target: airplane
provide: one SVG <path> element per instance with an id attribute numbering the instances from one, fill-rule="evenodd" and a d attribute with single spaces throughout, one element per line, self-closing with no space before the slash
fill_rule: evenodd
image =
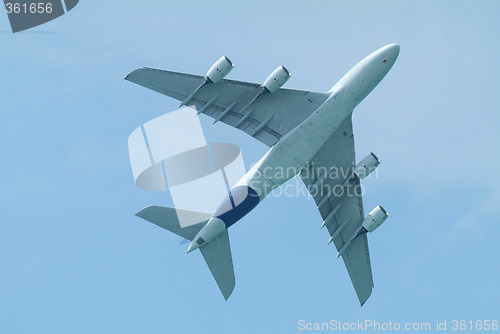
<path id="1" fill-rule="evenodd" d="M 364 213 L 360 181 L 374 171 L 381 162 L 373 152 L 356 164 L 352 123 L 352 111 L 381 81 L 393 66 L 399 54 L 400 48 L 398 44 L 389 44 L 373 52 L 358 63 L 341 78 L 328 92 L 315 92 L 281 88 L 292 75 L 283 65 L 276 68 L 262 84 L 223 79 L 235 67 L 228 57 L 221 57 L 204 76 L 181 73 L 144 67 L 131 72 L 125 79 L 180 101 L 180 105 L 189 107 L 214 119 L 214 123 L 221 122 L 243 131 L 271 148 L 231 189 L 214 212 L 206 213 L 159 206 L 148 206 L 135 215 L 191 241 L 186 253 L 200 250 L 223 296 L 227 300 L 234 290 L 235 280 L 228 233 L 228 229 L 256 207 L 270 192 L 298 174 L 313 197 L 322 218 L 321 228 L 326 227 L 330 236 L 328 244 L 333 243 L 337 250 L 337 257 L 342 257 L 360 303 L 364 304 L 372 293 L 373 281 L 367 237 L 367 233 L 376 230 L 388 217 L 387 211 L 381 206 L 376 206 L 366 217 Z M 176 214 L 182 211 L 182 216 L 189 215 L 198 223 L 182 228 Z"/>

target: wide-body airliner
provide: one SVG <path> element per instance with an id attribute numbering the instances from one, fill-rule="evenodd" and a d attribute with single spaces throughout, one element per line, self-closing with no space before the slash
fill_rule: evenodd
<path id="1" fill-rule="evenodd" d="M 209 70 L 205 76 L 194 75 L 148 68 L 135 69 L 125 79 L 181 101 L 181 106 L 188 106 L 214 119 L 214 123 L 220 121 L 245 132 L 270 147 L 269 151 L 233 186 L 214 212 L 206 213 L 159 206 L 149 206 L 138 212 L 138 216 L 175 233 L 191 241 L 187 251 L 200 250 L 225 299 L 229 298 L 234 289 L 235 281 L 228 234 L 228 229 L 252 210 L 272 191 L 294 176 L 299 175 L 313 197 L 323 219 L 321 227 L 326 227 L 330 236 L 328 243 L 334 243 L 346 266 L 360 303 L 364 304 L 371 294 L 373 282 L 367 238 L 367 232 L 372 232 L 388 218 L 388 212 L 378 205 L 365 217 L 363 207 L 360 180 L 367 177 L 381 162 L 373 152 L 356 164 L 352 124 L 352 114 L 354 109 L 381 81 L 393 66 L 399 54 L 400 48 L 398 44 L 389 44 L 368 55 L 343 76 L 327 93 L 286 89 L 282 87 L 292 75 L 284 66 L 280 66 L 270 74 L 263 84 L 259 84 L 223 79 L 235 67 L 228 57 L 221 57 Z M 183 228 L 179 222 L 177 213 L 181 212 L 195 218 L 198 223 Z"/>

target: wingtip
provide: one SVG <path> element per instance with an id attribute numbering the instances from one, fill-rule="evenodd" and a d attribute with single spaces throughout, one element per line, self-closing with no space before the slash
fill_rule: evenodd
<path id="1" fill-rule="evenodd" d="M 368 300 L 368 298 L 363 301 L 361 302 L 360 300 L 360 308 L 364 308 L 363 307 Z"/>
<path id="2" fill-rule="evenodd" d="M 372 293 L 372 289 L 369 289 L 371 290 L 367 293 L 360 295 L 358 293 L 358 298 L 360 303 L 360 307 L 363 307 L 365 304 L 369 299 Z"/>
<path id="3" fill-rule="evenodd" d="M 144 67 L 142 68 L 137 68 L 132 71 L 125 76 L 124 80 L 126 80 L 132 82 L 134 82 L 131 79 L 132 74 L 134 74 L 136 72 L 141 70 L 142 69 L 147 69 Z"/>
<path id="4" fill-rule="evenodd" d="M 235 280 L 234 276 L 233 274 L 231 281 L 228 286 L 221 286 L 218 284 L 220 292 L 221 292 L 226 302 L 232 294 L 235 288 L 236 281 Z"/>
<path id="5" fill-rule="evenodd" d="M 232 294 L 234 290 L 234 284 L 230 291 L 228 291 L 225 293 L 223 293 L 223 296 L 225 300 L 226 302 Z"/>
<path id="6" fill-rule="evenodd" d="M 133 73 L 137 70 L 133 70 L 124 77 L 124 80 L 131 81 L 130 78 L 132 74 Z"/>
<path id="7" fill-rule="evenodd" d="M 136 216 L 142 218 L 144 217 L 144 214 L 152 208 L 154 207 L 154 205 L 151 205 L 147 206 L 143 208 L 139 211 L 134 214 Z"/>

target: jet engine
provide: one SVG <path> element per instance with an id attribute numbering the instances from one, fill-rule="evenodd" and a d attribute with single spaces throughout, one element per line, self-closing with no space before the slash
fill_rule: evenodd
<path id="1" fill-rule="evenodd" d="M 283 66 L 280 66 L 274 70 L 265 81 L 263 85 L 270 93 L 272 93 L 276 91 L 288 81 L 291 76 L 291 75 L 287 69 Z"/>
<path id="2" fill-rule="evenodd" d="M 362 224 L 363 228 L 368 232 L 372 232 L 376 229 L 387 219 L 389 215 L 385 210 L 384 208 L 379 205 L 379 206 L 375 207 L 364 220 Z"/>
<path id="3" fill-rule="evenodd" d="M 223 56 L 210 68 L 206 75 L 207 78 L 213 83 L 215 83 L 219 81 L 223 78 L 232 70 L 234 66 L 230 59 L 228 57 L 224 56 Z"/>
<path id="4" fill-rule="evenodd" d="M 371 153 L 358 163 L 354 170 L 354 174 L 357 178 L 362 179 L 363 179 L 369 175 L 377 168 L 380 163 L 380 161 L 377 156 L 373 153 Z"/>
<path id="5" fill-rule="evenodd" d="M 223 56 L 210 68 L 205 77 L 203 82 L 193 91 L 180 103 L 180 107 L 185 105 L 204 87 L 209 84 L 218 82 L 223 78 L 231 71 L 234 66 L 228 57 Z"/>

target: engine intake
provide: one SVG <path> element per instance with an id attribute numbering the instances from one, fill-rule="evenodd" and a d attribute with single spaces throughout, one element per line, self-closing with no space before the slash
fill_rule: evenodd
<path id="1" fill-rule="evenodd" d="M 265 81 L 263 85 L 270 93 L 272 93 L 276 91 L 280 88 L 288 81 L 291 76 L 290 72 L 283 66 L 280 66 L 274 70 L 268 77 Z"/>
<path id="2" fill-rule="evenodd" d="M 234 66 L 230 59 L 228 57 L 224 56 L 223 56 L 210 68 L 206 75 L 207 78 L 213 83 L 215 83 L 219 81 L 223 78 L 232 70 Z"/>
<path id="3" fill-rule="evenodd" d="M 380 162 L 379 158 L 373 153 L 371 153 L 358 163 L 354 170 L 354 173 L 357 178 L 362 179 L 366 178 L 369 175 L 379 166 Z"/>
<path id="4" fill-rule="evenodd" d="M 372 232 L 380 226 L 387 219 L 389 215 L 385 209 L 379 205 L 379 206 L 375 207 L 364 220 L 362 224 L 363 228 L 368 232 Z"/>

